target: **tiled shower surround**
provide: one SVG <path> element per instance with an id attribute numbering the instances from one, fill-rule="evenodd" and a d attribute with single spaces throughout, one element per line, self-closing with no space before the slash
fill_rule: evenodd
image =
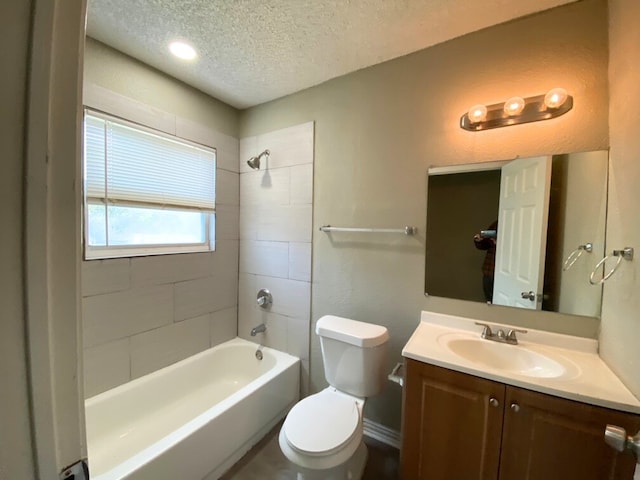
<path id="1" fill-rule="evenodd" d="M 302 359 L 301 387 L 303 395 L 308 392 L 311 280 L 314 124 L 311 122 L 240 140 L 240 234 L 238 326 L 238 336 L 290 353 Z M 273 304 L 267 309 L 259 307 L 256 302 L 257 291 L 263 288 L 268 289 L 273 296 Z M 266 150 L 271 151 L 268 160 L 262 159 L 261 170 L 253 170 L 245 163 L 248 159 Z M 267 331 L 251 338 L 250 330 L 263 322 Z"/>
<path id="2" fill-rule="evenodd" d="M 239 185 L 238 140 L 163 111 L 153 117 L 168 120 L 151 126 L 193 141 L 214 146 L 217 152 L 216 245 L 214 252 L 83 261 L 81 271 L 85 397 L 89 397 L 169 365 L 236 336 L 237 328 Z M 102 109 L 135 120 L 139 110 L 147 111 L 144 106 L 102 90 L 92 89 L 88 98 Z"/>
<path id="3" fill-rule="evenodd" d="M 238 141 L 232 138 L 177 119 L 176 123 L 185 138 L 202 141 L 204 137 L 215 139 L 217 151 L 216 252 L 82 261 L 82 304 L 84 347 L 85 396 L 89 397 L 169 365 L 239 335 L 300 357 L 303 365 L 302 391 L 308 391 L 311 275 L 311 242 L 313 163 L 313 122 Z M 273 294 L 274 304 L 267 310 L 256 307 L 255 298 L 259 288 L 268 288 Z M 252 171 L 245 161 L 266 148 L 272 153 L 259 171 Z M 250 329 L 261 323 L 266 323 L 267 332 L 250 338 Z"/>

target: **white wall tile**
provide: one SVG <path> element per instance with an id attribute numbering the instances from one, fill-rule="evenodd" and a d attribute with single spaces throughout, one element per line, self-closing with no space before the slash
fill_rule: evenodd
<path id="1" fill-rule="evenodd" d="M 84 346 L 89 347 L 153 329 L 170 323 L 173 319 L 173 285 L 162 285 L 150 287 L 136 288 L 121 292 L 95 296 L 84 298 L 82 303 L 83 321 Z"/>
<path id="2" fill-rule="evenodd" d="M 216 132 L 217 136 L 216 135 L 217 160 L 218 168 L 237 173 L 239 173 L 239 164 L 238 160 L 239 156 L 239 141 L 237 138 L 223 134 L 219 132 Z"/>
<path id="3" fill-rule="evenodd" d="M 309 359 L 310 328 L 309 317 L 297 318 L 288 317 L 287 322 L 287 347 L 286 352 L 299 358 L 304 359 Z"/>
<path id="4" fill-rule="evenodd" d="M 236 337 L 237 336 L 238 316 L 238 311 L 237 307 L 233 307 L 215 312 L 210 315 L 211 319 L 210 336 L 210 344 L 212 347 Z"/>
<path id="5" fill-rule="evenodd" d="M 240 239 L 245 240 L 258 240 L 259 220 L 261 213 L 260 208 L 240 206 L 239 223 L 239 231 Z"/>
<path id="6" fill-rule="evenodd" d="M 136 257 L 131 259 L 131 282 L 133 286 L 140 286 L 171 283 L 205 277 L 210 275 L 212 252 L 204 252 L 202 253 L 194 253 L 167 255 L 158 255 L 143 257 Z"/>
<path id="7" fill-rule="evenodd" d="M 289 260 L 289 246 L 288 242 L 265 242 L 248 240 L 240 242 L 240 267 L 239 269 L 241 273 L 249 273 L 284 278 L 288 278 Z"/>
<path id="8" fill-rule="evenodd" d="M 216 242 L 223 240 L 239 240 L 239 214 L 240 208 L 236 205 L 216 205 L 216 223 L 215 227 L 216 233 Z"/>
<path id="9" fill-rule="evenodd" d="M 239 242 L 236 240 L 225 240 L 218 242 L 217 248 L 212 257 L 212 266 L 211 270 L 214 280 L 214 290 L 212 295 L 213 307 L 213 311 L 221 310 L 227 308 L 237 305 L 238 285 L 238 268 Z"/>
<path id="10" fill-rule="evenodd" d="M 269 347 L 282 351 L 287 351 L 287 317 L 271 312 L 262 311 L 260 313 L 261 321 L 258 323 L 264 323 L 266 327 L 266 331 L 263 333 L 258 333 L 252 340 L 263 344 Z"/>
<path id="11" fill-rule="evenodd" d="M 276 206 L 266 209 L 259 208 L 260 213 L 257 219 L 258 227 L 257 236 L 256 240 L 277 241 L 306 242 L 311 242 L 312 234 L 312 209 L 311 205 L 292 205 L 290 206 Z M 241 229 L 243 225 L 241 221 Z"/>
<path id="12" fill-rule="evenodd" d="M 257 275 L 255 278 L 255 286 L 258 288 L 265 288 L 269 289 L 273 297 L 273 303 L 268 311 L 290 317 L 303 318 L 308 318 L 310 314 L 310 305 L 311 285 L 310 283 L 278 278 L 261 276 Z"/>
<path id="13" fill-rule="evenodd" d="M 239 174 L 226 171 L 219 168 L 216 172 L 216 205 L 239 205 Z"/>
<path id="14" fill-rule="evenodd" d="M 82 296 L 89 296 L 120 291 L 128 289 L 130 285 L 130 259 L 125 258 L 121 259 L 95 260 L 82 262 L 81 281 Z"/>
<path id="15" fill-rule="evenodd" d="M 255 275 L 243 273 L 239 274 L 238 313 L 238 336 L 242 338 L 249 339 L 249 333 L 251 328 L 257 324 L 260 323 L 256 307 L 256 298 L 257 290 L 255 280 Z"/>
<path id="16" fill-rule="evenodd" d="M 251 137 L 247 137 L 240 139 L 239 146 L 239 160 L 238 164 L 240 172 L 247 172 L 254 171 L 247 165 L 247 161 L 252 157 L 258 155 L 262 151 L 258 151 L 258 136 L 253 136 Z"/>
<path id="17" fill-rule="evenodd" d="M 256 148 L 258 153 L 266 149 L 270 149 L 269 168 L 277 168 L 309 163 L 313 162 L 314 135 L 314 122 L 307 123 L 298 125 L 267 133 L 258 136 Z M 251 170 L 246 164 L 246 158 L 244 164 L 241 161 L 241 172 Z"/>
<path id="18" fill-rule="evenodd" d="M 215 304 L 213 296 L 216 285 L 216 279 L 212 277 L 182 282 L 175 284 L 175 320 L 178 321 L 195 317 L 215 311 Z"/>
<path id="19" fill-rule="evenodd" d="M 288 278 L 301 281 L 311 282 L 312 247 L 312 243 L 301 243 L 291 242 L 289 245 L 289 265 Z"/>
<path id="20" fill-rule="evenodd" d="M 307 396 L 311 394 L 310 377 L 310 359 L 303 359 L 300 364 L 300 394 L 301 398 L 305 398 Z"/>
<path id="21" fill-rule="evenodd" d="M 129 338 L 125 338 L 94 347 L 84 349 L 84 385 L 86 398 L 99 394 L 109 389 L 127 382 L 130 380 L 130 363 Z"/>
<path id="22" fill-rule="evenodd" d="M 175 135 L 176 127 L 175 115 L 119 94 L 97 85 L 85 81 L 83 91 L 83 104 L 92 108 L 109 113 L 169 134 Z"/>
<path id="23" fill-rule="evenodd" d="M 304 165 L 294 166 L 289 168 L 290 174 L 290 204 L 312 204 L 313 198 L 313 164 L 306 164 Z"/>
<path id="24" fill-rule="evenodd" d="M 205 315 L 140 334 L 131 337 L 131 375 L 133 379 L 167 366 L 209 348 L 211 316 Z"/>
<path id="25" fill-rule="evenodd" d="M 259 206 L 264 207 L 274 205 L 288 205 L 290 202 L 290 168 L 270 169 L 265 169 L 261 167 L 261 170 L 244 173 L 240 174 L 240 192 L 243 207 Z"/>

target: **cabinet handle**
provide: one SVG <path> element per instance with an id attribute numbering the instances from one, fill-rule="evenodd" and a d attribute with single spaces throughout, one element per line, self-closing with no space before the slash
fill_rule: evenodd
<path id="1" fill-rule="evenodd" d="M 514 413 L 518 413 L 520 410 L 520 406 L 516 403 L 512 403 L 510 407 L 511 409 Z"/>
<path id="2" fill-rule="evenodd" d="M 492 397 L 491 397 L 489 401 L 489 404 L 493 407 L 497 407 L 499 406 L 499 402 L 496 398 Z"/>

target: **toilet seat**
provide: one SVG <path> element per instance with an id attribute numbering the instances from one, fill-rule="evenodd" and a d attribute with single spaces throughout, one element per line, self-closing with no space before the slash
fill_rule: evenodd
<path id="1" fill-rule="evenodd" d="M 361 430 L 360 411 L 356 398 L 328 389 L 317 394 L 309 396 L 295 405 L 289 413 L 283 425 L 282 429 L 287 442 L 291 449 L 300 454 L 314 457 L 331 455 L 341 450 L 357 437 L 361 437 Z"/>

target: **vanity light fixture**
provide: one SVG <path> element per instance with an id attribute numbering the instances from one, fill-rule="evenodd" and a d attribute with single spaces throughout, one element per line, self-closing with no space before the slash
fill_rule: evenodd
<path id="1" fill-rule="evenodd" d="M 554 88 L 545 94 L 524 98 L 516 96 L 509 99 L 505 102 L 485 106 L 481 104 L 475 105 L 460 118 L 460 127 L 469 131 L 477 131 L 549 119 L 561 116 L 573 108 L 573 98 L 564 88 Z"/>
<path id="2" fill-rule="evenodd" d="M 485 120 L 487 115 L 487 106 L 480 104 L 471 107 L 468 112 L 468 116 L 471 121 L 475 123 L 480 122 Z"/>
<path id="3" fill-rule="evenodd" d="M 505 102 L 503 109 L 505 114 L 509 116 L 515 116 L 520 114 L 524 110 L 525 104 L 525 100 L 522 98 L 517 96 L 509 99 Z"/>

